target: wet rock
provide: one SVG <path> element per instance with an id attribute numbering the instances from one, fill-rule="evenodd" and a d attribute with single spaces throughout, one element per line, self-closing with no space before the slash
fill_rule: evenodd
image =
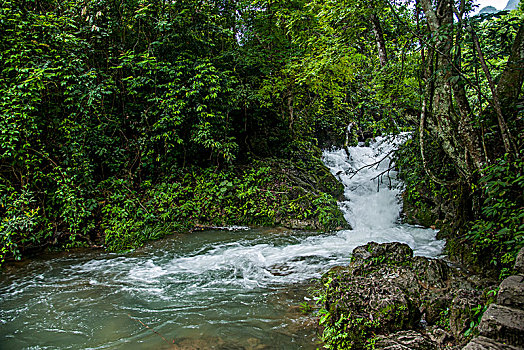
<path id="1" fill-rule="evenodd" d="M 425 337 L 421 334 L 417 332 L 409 330 L 411 331 L 402 331 L 391 334 L 387 336 L 380 336 L 376 338 L 375 345 L 375 349 L 400 350 L 428 350 L 439 349 L 436 343 Z"/>
<path id="2" fill-rule="evenodd" d="M 373 242 L 354 249 L 350 266 L 333 268 L 322 278 L 323 286 L 326 297 L 323 306 L 329 316 L 325 321 L 323 326 L 328 328 L 328 334 L 345 333 L 344 343 L 329 343 L 335 348 L 347 348 L 349 343 L 354 349 L 365 346 L 364 342 L 375 334 L 383 336 L 381 340 L 389 343 L 381 343 L 389 349 L 419 348 L 446 348 L 466 340 L 464 333 L 478 314 L 478 306 L 485 302 L 482 291 L 486 286 L 455 268 L 450 267 L 442 260 L 419 257 L 413 257 L 413 252 L 407 245 L 399 243 L 379 244 Z M 405 334 L 418 335 L 412 346 L 395 338 L 391 338 L 388 334 L 406 331 L 419 331 L 427 327 L 426 338 L 417 332 Z M 413 345 L 420 341 L 420 347 Z"/>
<path id="3" fill-rule="evenodd" d="M 462 350 L 518 350 L 522 348 L 515 347 L 498 342 L 495 341 L 495 340 L 480 336 L 475 338 L 466 345 Z"/>
<path id="4" fill-rule="evenodd" d="M 375 242 L 371 242 L 363 246 L 360 246 L 354 249 L 352 255 L 352 262 L 356 263 L 375 258 L 376 259 L 382 259 L 382 261 L 403 262 L 413 257 L 413 250 L 406 244 L 397 242 L 384 244 L 380 244 Z"/>
<path id="5" fill-rule="evenodd" d="M 407 295 L 398 287 L 387 281 L 381 281 L 359 276 L 355 276 L 349 280 L 341 281 L 333 280 L 329 287 L 326 305 L 327 309 L 331 312 L 333 324 L 339 320 L 341 315 L 351 315 L 351 318 L 358 321 L 354 322 L 348 321 L 348 327 L 351 332 L 357 334 L 364 330 L 371 330 L 380 328 L 381 331 L 396 331 L 413 327 L 418 317 L 418 310 L 414 307 L 413 303 Z"/>
<path id="6" fill-rule="evenodd" d="M 499 291 L 497 295 L 497 303 L 501 305 L 519 308 L 524 310 L 524 275 L 517 275 L 513 276 L 509 276 L 500 284 Z"/>
<path id="7" fill-rule="evenodd" d="M 496 304 L 491 304 L 482 317 L 479 327 L 479 331 L 480 335 L 486 337 L 514 346 L 524 348 L 524 311 L 519 309 L 515 309 Z"/>

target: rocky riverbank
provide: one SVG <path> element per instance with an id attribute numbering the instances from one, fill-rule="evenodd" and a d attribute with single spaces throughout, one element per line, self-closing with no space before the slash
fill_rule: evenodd
<path id="1" fill-rule="evenodd" d="M 479 335 L 470 341 L 462 350 L 487 350 L 494 349 L 509 350 L 524 349 L 524 248 L 522 248 L 517 257 L 514 269 L 516 274 L 508 277 L 500 284 L 497 295 L 496 302 L 490 305 L 483 315 L 478 328 Z"/>
<path id="2" fill-rule="evenodd" d="M 524 289 L 524 271 L 518 266 L 520 275 L 510 277 L 499 286 L 497 281 L 470 274 L 443 260 L 414 256 L 410 247 L 400 243 L 377 244 L 373 242 L 355 249 L 349 266 L 333 268 L 323 276 L 318 298 L 320 305 L 320 325 L 322 329 L 322 337 L 329 349 L 459 349 L 469 342 L 465 349 L 519 349 L 524 345 L 523 336 L 524 313 L 522 309 Z M 524 264 L 522 251 L 518 264 Z"/>

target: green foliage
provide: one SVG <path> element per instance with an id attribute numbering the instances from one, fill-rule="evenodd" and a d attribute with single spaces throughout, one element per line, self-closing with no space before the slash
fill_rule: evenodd
<path id="1" fill-rule="evenodd" d="M 449 324 L 450 318 L 450 310 L 448 306 L 447 308 L 443 310 L 439 313 L 439 317 L 437 321 L 436 320 L 436 325 L 440 327 L 449 331 L 450 329 L 450 322 Z"/>
<path id="2" fill-rule="evenodd" d="M 93 243 L 104 236 L 109 250 L 127 249 L 140 244 L 146 236 L 159 236 L 158 230 L 146 233 L 155 221 L 155 200 L 147 192 L 172 186 L 164 178 L 191 168 L 231 165 L 243 150 L 243 159 L 248 158 L 245 146 L 260 132 L 260 124 L 267 123 L 265 130 L 279 128 L 280 119 L 274 110 L 263 110 L 255 93 L 262 66 L 238 59 L 244 49 L 237 40 L 239 33 L 230 28 L 240 28 L 235 2 L 226 1 L 190 1 L 178 2 L 125 0 L 118 2 L 111 1 L 49 0 L 17 1 L 7 0 L 0 5 L 0 174 L 6 189 L 2 193 L 6 209 L 2 210 L 3 230 L 3 255 L 19 257 L 22 251 L 33 244 L 72 247 Z M 273 223 L 274 209 L 265 209 L 272 198 L 259 195 L 262 205 L 240 189 L 238 194 L 245 202 L 229 219 L 221 219 L 233 211 L 233 189 L 194 179 L 184 186 L 197 186 L 194 198 L 183 206 L 181 221 L 220 214 L 217 220 L 232 222 L 245 212 L 263 223 Z M 275 135 L 279 143 L 266 143 L 263 152 L 277 153 L 289 138 L 284 133 Z M 22 193 L 30 194 L 31 203 L 16 199 Z M 245 191 L 253 191 L 253 184 L 245 183 Z M 239 94 L 240 86 L 247 87 L 247 94 Z M 222 203 L 228 212 L 217 210 Z M 237 138 L 242 136 L 242 150 Z M 218 192 L 218 202 L 211 202 Z"/>
<path id="3" fill-rule="evenodd" d="M 477 329 L 481 321 L 482 316 L 487 309 L 489 305 L 478 305 L 471 310 L 472 314 L 472 319 L 470 322 L 468 329 L 464 332 L 464 337 L 468 337 L 472 336 Z"/>
<path id="4" fill-rule="evenodd" d="M 245 166 L 218 171 L 216 168 L 196 168 L 157 184 L 145 181 L 139 188 L 133 188 L 132 182 L 121 179 L 111 178 L 101 183 L 98 190 L 106 196 L 101 206 L 102 221 L 101 226 L 104 233 L 106 248 L 111 251 L 121 251 L 138 247 L 148 240 L 155 239 L 176 231 L 187 231 L 200 227 L 235 225 L 257 226 L 282 224 L 288 218 L 318 222 L 323 230 L 330 230 L 345 224 L 334 197 L 325 193 L 314 194 L 304 190 L 301 185 L 284 178 L 284 172 L 275 167 L 278 163 L 274 162 L 268 164 L 263 162 L 252 166 Z"/>
<path id="5" fill-rule="evenodd" d="M 466 237 L 475 255 L 483 262 L 488 262 L 496 267 L 501 272 L 500 279 L 506 276 L 511 272 L 517 253 L 524 244 L 524 209 L 522 205 L 524 198 L 524 176 L 522 172 L 524 168 L 524 157 L 514 161 L 505 156 L 486 168 L 483 176 L 480 180 L 480 189 L 483 200 L 481 208 L 482 217 L 474 221 Z"/>
<path id="6" fill-rule="evenodd" d="M 40 217 L 39 214 L 39 208 L 35 206 L 35 200 L 32 193 L 25 189 L 20 192 L 13 191 L 15 190 L 1 185 L 0 190 L 0 209 L 2 213 L 2 219 L 0 222 L 0 264 L 3 263 L 6 257 L 11 256 L 20 261 L 22 255 L 20 249 L 25 246 L 38 243 L 41 233 L 37 231 Z"/>

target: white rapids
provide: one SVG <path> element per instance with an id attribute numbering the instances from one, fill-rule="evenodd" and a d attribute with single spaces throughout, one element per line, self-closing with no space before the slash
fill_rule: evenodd
<path id="1" fill-rule="evenodd" d="M 401 223 L 399 219 L 402 208 L 401 195 L 403 184 L 396 177 L 390 155 L 409 135 L 405 133 L 394 137 L 377 137 L 375 141 L 368 146 L 348 147 L 349 155 L 342 149 L 324 151 L 323 158 L 324 162 L 335 176 L 343 183 L 345 200 L 339 203 L 347 221 L 351 224 L 353 230 L 339 232 L 337 235 L 345 242 L 348 249 L 353 249 L 355 245 L 359 245 L 372 241 L 383 243 L 396 241 L 406 243 L 414 250 L 415 254 L 430 257 L 436 257 L 440 255 L 444 246 L 444 241 L 435 239 L 436 231 L 431 229 Z"/>
<path id="2" fill-rule="evenodd" d="M 388 171 L 392 166 L 389 155 L 407 135 L 403 134 L 392 139 L 379 137 L 369 147 L 361 146 L 349 148 L 350 157 L 341 149 L 323 152 L 323 160 L 335 176 L 343 183 L 345 200 L 339 203 L 347 221 L 351 224 L 353 229 L 318 235 L 289 233 L 279 237 L 257 237 L 253 239 L 244 239 L 245 232 L 238 234 L 235 240 L 227 242 L 214 242 L 199 249 L 196 254 L 183 254 L 159 265 L 153 260 L 136 264 L 129 272 L 128 279 L 153 281 L 159 278 L 181 274 L 197 276 L 220 273 L 221 278 L 203 281 L 205 285 L 216 286 L 224 283 L 250 289 L 304 281 L 313 277 L 317 277 L 329 267 L 348 263 L 351 251 L 356 247 L 372 241 L 380 243 L 393 242 L 402 242 L 407 244 L 413 249 L 415 254 L 430 257 L 440 256 L 445 242 L 441 240 L 436 240 L 436 230 L 401 223 L 398 218 L 401 211 L 401 199 L 402 183 L 395 178 L 396 173 L 392 170 Z"/>

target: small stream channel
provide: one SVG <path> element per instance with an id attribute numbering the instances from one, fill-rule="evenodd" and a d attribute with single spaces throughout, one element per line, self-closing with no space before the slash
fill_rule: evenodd
<path id="1" fill-rule="evenodd" d="M 409 244 L 418 255 L 434 257 L 441 254 L 444 242 L 435 239 L 435 231 L 398 223 L 400 184 L 392 177 L 373 178 L 390 167 L 387 159 L 374 166 L 355 171 L 384 157 L 399 142 L 380 138 L 368 147 L 352 147 L 350 160 L 343 150 L 324 151 L 324 162 L 344 184 L 346 200 L 339 204 L 354 229 L 328 233 L 322 233 L 276 229 L 261 229 L 197 232 L 172 236 L 127 254 L 112 254 L 99 251 L 78 251 L 44 256 L 6 268 L 0 276 L 0 349 L 315 349 L 317 345 L 314 329 L 308 326 L 308 318 L 302 314 L 298 306 L 307 296 L 308 281 L 319 276 L 332 266 L 348 263 L 351 249 L 370 241 L 381 242 L 401 241 Z"/>

